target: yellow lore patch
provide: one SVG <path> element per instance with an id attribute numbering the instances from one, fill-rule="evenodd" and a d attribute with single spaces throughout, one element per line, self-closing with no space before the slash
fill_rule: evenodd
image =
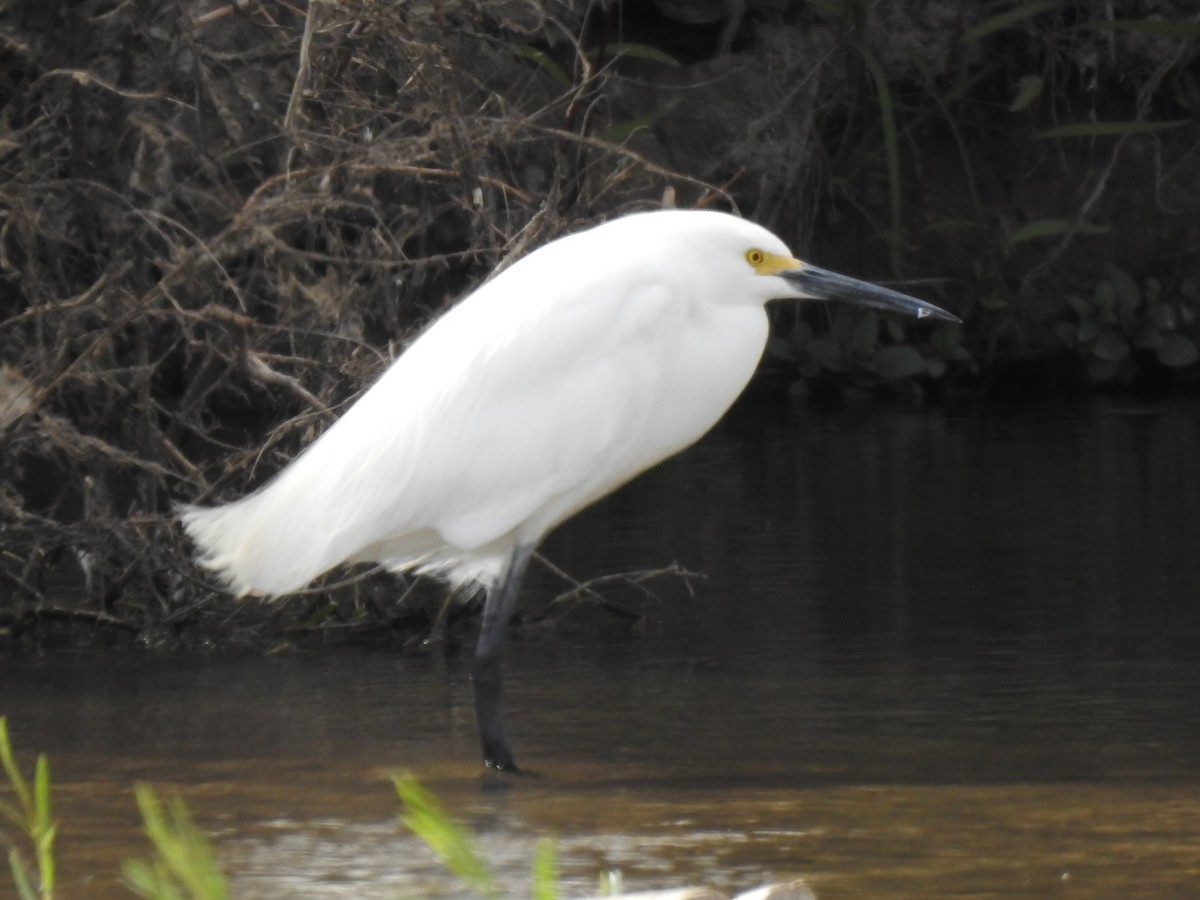
<path id="1" fill-rule="evenodd" d="M 775 275 L 785 271 L 795 271 L 803 268 L 803 263 L 792 257 L 773 253 L 757 248 L 750 248 L 745 252 L 744 257 L 748 264 L 760 275 Z"/>

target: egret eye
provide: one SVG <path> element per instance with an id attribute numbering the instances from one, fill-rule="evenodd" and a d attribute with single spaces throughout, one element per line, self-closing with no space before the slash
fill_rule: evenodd
<path id="1" fill-rule="evenodd" d="M 753 248 L 746 251 L 745 258 L 750 265 L 756 269 L 764 263 L 765 259 L 765 252 L 757 248 Z"/>

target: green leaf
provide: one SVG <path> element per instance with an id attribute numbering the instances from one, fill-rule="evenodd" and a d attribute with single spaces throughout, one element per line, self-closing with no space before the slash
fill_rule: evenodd
<path id="1" fill-rule="evenodd" d="M 1045 218 L 1032 221 L 1018 229 L 1009 236 L 1010 246 L 1029 241 L 1043 238 L 1060 236 L 1072 231 L 1078 234 L 1104 234 L 1110 230 L 1107 226 L 1097 225 L 1084 222 L 1076 223 L 1072 220 L 1063 218 Z"/>
<path id="2" fill-rule="evenodd" d="M 1119 313 L 1130 314 L 1137 310 L 1142 304 L 1141 292 L 1136 283 L 1130 275 L 1122 269 L 1109 263 L 1106 268 L 1115 293 L 1116 305 Z"/>
<path id="3" fill-rule="evenodd" d="M 15 761 L 7 728 L 6 717 L 0 717 L 0 759 L 10 785 L 17 798 L 20 807 L 19 811 L 12 809 L 6 805 L 2 808 L 7 816 L 13 820 L 15 824 L 23 828 L 34 820 L 34 805 L 28 786 Z"/>
<path id="4" fill-rule="evenodd" d="M 1156 278 L 1152 276 L 1146 278 L 1143 292 L 1146 305 L 1151 308 L 1158 306 L 1161 300 L 1162 283 Z"/>
<path id="5" fill-rule="evenodd" d="M 961 41 L 965 43 L 975 41 L 995 32 L 1002 30 L 1016 23 L 1044 12 L 1054 9 L 1061 4 L 1057 0 L 1043 0 L 1043 2 L 1035 2 L 1026 4 L 987 19 L 970 29 L 962 36 Z"/>
<path id="6" fill-rule="evenodd" d="M 880 348 L 871 359 L 868 368 L 885 379 L 894 380 L 909 378 L 926 371 L 926 362 L 923 356 L 910 345 L 896 345 Z"/>
<path id="7" fill-rule="evenodd" d="M 1165 338 L 1163 334 L 1149 323 L 1145 323 L 1139 330 L 1133 339 L 1133 345 L 1136 349 L 1143 350 L 1156 350 L 1162 347 L 1165 342 Z"/>
<path id="8" fill-rule="evenodd" d="M 38 900 L 38 895 L 34 888 L 17 851 L 13 848 L 9 855 L 10 869 L 20 900 Z"/>
<path id="9" fill-rule="evenodd" d="M 1116 363 L 1126 358 L 1130 352 L 1130 346 L 1124 335 L 1117 328 L 1107 328 L 1096 340 L 1092 348 L 1093 356 L 1101 360 Z"/>
<path id="10" fill-rule="evenodd" d="M 869 358 L 878 343 L 879 323 L 879 317 L 873 312 L 869 312 L 861 316 L 854 328 L 850 341 L 850 352 L 852 357 Z"/>
<path id="11" fill-rule="evenodd" d="M 636 43 L 617 42 L 604 45 L 602 52 L 603 56 L 613 59 L 618 59 L 623 57 L 640 59 L 659 63 L 680 69 L 681 64 L 677 59 L 662 51 L 652 46 Z"/>
<path id="12" fill-rule="evenodd" d="M 931 234 L 942 232 L 958 232 L 987 230 L 991 227 L 986 223 L 970 219 L 950 218 L 942 218 L 928 224 L 921 229 L 922 233 Z"/>
<path id="13" fill-rule="evenodd" d="M 850 4 L 842 0 L 809 0 L 809 5 L 820 14 L 839 20 L 849 20 L 854 12 Z M 619 893 L 618 890 L 612 893 Z"/>
<path id="14" fill-rule="evenodd" d="M 501 897 L 500 888 L 493 875 L 476 852 L 469 834 L 445 813 L 432 793 L 423 788 L 411 773 L 401 773 L 393 776 L 395 789 L 404 807 L 400 817 L 402 823 L 421 839 L 439 858 L 446 867 L 475 891 L 489 898 Z"/>
<path id="15" fill-rule="evenodd" d="M 1094 319 L 1089 318 L 1079 322 L 1076 337 L 1076 341 L 1080 344 L 1086 344 L 1091 342 L 1098 338 L 1103 329 L 1102 325 Z"/>
<path id="16" fill-rule="evenodd" d="M 1094 302 L 1094 306 L 1097 312 L 1101 314 L 1112 311 L 1116 303 L 1116 289 L 1111 281 L 1105 281 L 1097 284 L 1093 294 Z"/>
<path id="17" fill-rule="evenodd" d="M 543 839 L 537 843 L 533 865 L 533 875 L 532 894 L 533 900 L 557 900 L 559 894 L 558 887 L 558 875 L 556 854 L 553 840 Z"/>
<path id="18" fill-rule="evenodd" d="M 848 343 L 852 340 L 854 331 L 857 326 L 859 316 L 853 307 L 847 304 L 841 304 L 833 303 L 830 308 L 830 333 L 840 341 Z"/>
<path id="19" fill-rule="evenodd" d="M 1070 294 L 1065 297 L 1065 301 L 1070 308 L 1081 318 L 1086 317 L 1091 315 L 1092 309 L 1091 303 L 1085 298 L 1076 294 Z"/>
<path id="20" fill-rule="evenodd" d="M 875 84 L 884 144 L 885 159 L 888 178 L 891 231 L 897 238 L 889 242 L 889 253 L 892 270 L 898 274 L 900 267 L 900 236 L 902 232 L 901 201 L 902 195 L 897 132 L 891 93 L 883 67 L 865 45 L 858 48 Z"/>
<path id="21" fill-rule="evenodd" d="M 835 337 L 827 334 L 813 339 L 804 347 L 805 356 L 823 370 L 838 372 L 844 371 L 845 361 L 839 344 Z"/>
<path id="22" fill-rule="evenodd" d="M 597 891 L 597 895 L 605 897 L 614 896 L 618 896 L 624 893 L 623 886 L 623 879 L 621 871 L 616 869 L 609 869 L 601 872 L 598 880 Z"/>
<path id="23" fill-rule="evenodd" d="M 51 819 L 50 772 L 47 757 L 42 753 L 37 758 L 32 792 L 22 775 L 13 754 L 5 717 L 0 717 L 0 760 L 12 790 L 17 796 L 20 809 L 0 803 L 0 812 L 22 831 L 32 845 L 36 856 L 37 872 L 41 898 L 53 897 L 55 882 L 55 866 L 52 848 L 57 829 Z M 19 892 L 25 897 L 24 884 L 29 881 L 27 871 L 14 850 L 10 855 L 10 866 Z"/>
<path id="24" fill-rule="evenodd" d="M 1016 95 L 1008 108 L 1008 112 L 1018 112 L 1028 107 L 1040 96 L 1044 82 L 1040 76 L 1032 75 L 1026 75 L 1019 80 Z"/>
<path id="25" fill-rule="evenodd" d="M 132 859 L 124 862 L 122 866 L 122 876 L 127 887 L 141 897 L 162 900 L 183 896 L 166 879 L 165 875 L 145 860 Z"/>
<path id="26" fill-rule="evenodd" d="M 563 68 L 543 51 L 528 45 L 519 45 L 511 48 L 513 53 L 519 58 L 529 60 L 545 71 L 556 81 L 563 85 L 570 86 L 572 81 Z"/>
<path id="27" fill-rule="evenodd" d="M 1192 22 L 1176 22 L 1147 19 L 1135 20 L 1121 19 L 1097 20 L 1080 23 L 1074 28 L 1085 30 L 1140 33 L 1168 37 L 1189 38 L 1200 37 L 1200 24 Z"/>
<path id="28" fill-rule="evenodd" d="M 174 797 L 164 806 L 149 785 L 138 783 L 135 787 L 135 795 L 145 831 L 153 846 L 155 856 L 150 860 L 128 860 L 121 866 L 125 882 L 136 893 L 150 900 L 227 900 L 228 885 L 215 859 L 210 842 L 194 824 L 186 805 L 181 798 Z"/>
<path id="29" fill-rule="evenodd" d="M 1174 331 L 1178 326 L 1177 316 L 1172 306 L 1168 304 L 1159 304 L 1150 310 L 1149 318 L 1154 327 L 1162 331 Z"/>
<path id="30" fill-rule="evenodd" d="M 603 141 L 613 144 L 620 144 L 636 132 L 652 126 L 662 117 L 663 110 L 651 112 L 631 120 L 615 124 L 601 132 L 599 136 Z"/>
<path id="31" fill-rule="evenodd" d="M 1057 139 L 1090 138 L 1151 133 L 1167 130 L 1191 124 L 1191 120 L 1185 119 L 1154 121 L 1149 122 L 1135 121 L 1084 122 L 1068 124 L 1037 133 L 1035 137 L 1039 139 Z"/>
<path id="32" fill-rule="evenodd" d="M 1173 334 L 1166 337 L 1165 341 L 1156 351 L 1156 356 L 1162 365 L 1173 368 L 1181 368 L 1195 364 L 1200 358 L 1200 351 L 1189 337 L 1179 334 Z"/>

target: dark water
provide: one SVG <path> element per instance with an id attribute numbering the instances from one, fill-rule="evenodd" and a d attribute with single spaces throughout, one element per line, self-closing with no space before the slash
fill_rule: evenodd
<path id="1" fill-rule="evenodd" d="M 403 767 L 418 773 L 477 834 L 480 848 L 516 896 L 525 890 L 536 841 L 554 836 L 567 897 L 585 895 L 605 871 L 620 871 L 626 890 L 701 883 L 731 890 L 803 876 L 821 897 L 1200 897 L 1200 410 L 1189 406 L 1142 408 L 1109 402 L 1078 408 L 959 414 L 867 410 L 830 416 L 744 405 L 706 441 L 560 530 L 544 550 L 576 578 L 679 563 L 707 574 L 692 597 L 676 579 L 660 579 L 640 634 L 624 635 L 593 609 L 571 614 L 569 630 L 518 629 L 507 665 L 510 718 L 518 760 L 538 776 L 497 781 L 480 777 L 464 653 L 401 657 L 382 648 L 256 657 L 61 656 L 0 660 L 3 707 L 18 747 L 51 754 L 64 897 L 120 897 L 119 860 L 145 853 L 130 788 L 139 779 L 184 796 L 214 840 L 239 898 L 449 896 L 465 893 L 397 823 L 388 772 Z M 544 571 L 530 589 L 543 598 L 562 588 Z"/>

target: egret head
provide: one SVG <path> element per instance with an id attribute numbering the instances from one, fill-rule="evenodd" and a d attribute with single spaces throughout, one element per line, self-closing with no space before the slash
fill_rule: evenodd
<path id="1" fill-rule="evenodd" d="M 781 289 L 775 296 L 836 301 L 924 318 L 933 318 L 960 323 L 959 318 L 937 306 L 903 293 L 815 266 L 793 257 L 774 236 L 767 233 L 771 240 L 752 243 L 743 250 L 744 262 L 756 275 L 776 282 Z"/>
<path id="2" fill-rule="evenodd" d="M 959 322 L 956 316 L 932 304 L 897 291 L 827 270 L 795 258 L 782 240 L 761 226 L 725 213 L 709 211 L 661 211 L 644 217 L 632 216 L 625 221 L 643 219 L 638 225 L 656 229 L 656 236 L 669 235 L 673 240 L 685 242 L 689 250 L 716 282 L 723 274 L 731 279 L 722 285 L 732 301 L 764 301 L 789 298 L 838 301 L 900 314 Z M 645 236 L 652 246 L 653 238 L 649 233 Z"/>

